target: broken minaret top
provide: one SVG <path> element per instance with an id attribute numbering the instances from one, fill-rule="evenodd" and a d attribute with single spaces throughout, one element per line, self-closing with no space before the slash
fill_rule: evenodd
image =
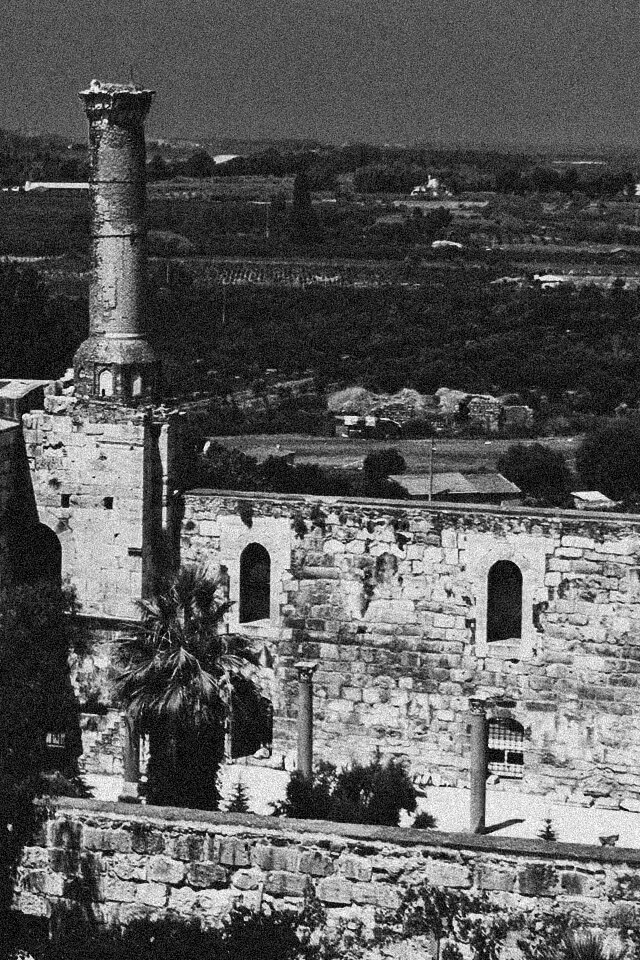
<path id="1" fill-rule="evenodd" d="M 107 83 L 94 80 L 81 95 L 89 123 L 92 265 L 89 303 L 90 325 L 89 337 L 79 348 L 74 359 L 76 393 L 81 396 L 131 403 L 152 399 L 156 393 L 159 374 L 158 359 L 147 341 L 146 304 L 146 156 L 144 123 L 154 96 L 153 90 L 138 88 L 132 84 Z"/>

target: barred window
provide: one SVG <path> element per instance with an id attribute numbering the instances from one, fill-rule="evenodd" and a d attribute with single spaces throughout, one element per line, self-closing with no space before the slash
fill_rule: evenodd
<path id="1" fill-rule="evenodd" d="M 524 728 L 517 721 L 510 719 L 491 719 L 488 725 L 488 766 L 489 772 L 515 778 L 522 778 L 524 771 L 524 758 L 523 754 L 524 742 Z"/>
<path id="2" fill-rule="evenodd" d="M 491 567 L 488 577 L 487 632 L 487 642 L 505 643 L 510 640 L 521 639 L 522 633 L 522 589 L 523 583 L 521 569 L 511 561 L 502 560 L 497 562 Z"/>

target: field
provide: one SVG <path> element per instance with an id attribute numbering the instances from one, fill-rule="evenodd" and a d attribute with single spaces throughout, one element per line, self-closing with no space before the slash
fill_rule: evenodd
<path id="1" fill-rule="evenodd" d="M 225 437 L 216 437 L 215 441 L 253 456 L 277 455 L 276 443 L 280 445 L 280 450 L 295 451 L 295 463 L 313 462 L 325 467 L 339 468 L 360 467 L 365 456 L 375 450 L 391 447 L 398 449 L 406 461 L 408 473 L 429 473 L 429 440 L 378 441 L 309 436 L 297 434 L 275 435 L 248 435 Z M 481 469 L 496 472 L 498 458 L 515 442 L 531 443 L 540 442 L 562 453 L 570 467 L 574 466 L 575 451 L 580 441 L 581 437 L 553 437 L 535 441 L 492 440 L 476 439 L 436 439 L 434 445 L 434 473 L 442 473 L 452 471 L 473 472 Z"/>

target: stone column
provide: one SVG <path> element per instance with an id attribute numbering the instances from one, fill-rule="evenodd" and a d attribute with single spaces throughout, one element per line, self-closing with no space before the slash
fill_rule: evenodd
<path id="1" fill-rule="evenodd" d="M 469 703 L 470 761 L 470 832 L 480 834 L 484 832 L 485 826 L 486 798 L 487 758 L 487 735 L 486 700 L 479 698 L 470 698 Z"/>
<path id="2" fill-rule="evenodd" d="M 313 759 L 313 676 L 318 664 L 310 661 L 302 661 L 295 664 L 298 674 L 299 691 L 298 708 L 298 768 L 305 780 L 311 781 L 312 777 Z"/>
<path id="3" fill-rule="evenodd" d="M 140 744 L 135 722 L 128 714 L 122 713 L 122 717 L 124 782 L 122 792 L 118 798 L 120 802 L 135 803 L 140 802 L 139 794 L 140 762 Z"/>

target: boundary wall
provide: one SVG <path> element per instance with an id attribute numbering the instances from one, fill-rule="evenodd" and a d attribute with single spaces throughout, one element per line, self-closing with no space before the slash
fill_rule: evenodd
<path id="1" fill-rule="evenodd" d="M 283 907 L 301 900 L 312 889 L 327 908 L 330 921 L 354 912 L 367 923 L 373 923 L 375 908 L 394 909 L 403 888 L 425 881 L 438 887 L 486 893 L 498 903 L 515 910 L 568 911 L 589 925 L 609 926 L 622 909 L 635 914 L 640 906 L 640 851 L 408 829 L 294 820 L 60 798 L 48 804 L 51 817 L 43 823 L 30 846 L 25 847 L 17 875 L 15 908 L 27 915 L 48 917 L 63 909 L 84 909 L 98 922 L 125 924 L 136 917 L 177 915 L 211 924 L 238 902 L 256 908 L 264 902 Z"/>

